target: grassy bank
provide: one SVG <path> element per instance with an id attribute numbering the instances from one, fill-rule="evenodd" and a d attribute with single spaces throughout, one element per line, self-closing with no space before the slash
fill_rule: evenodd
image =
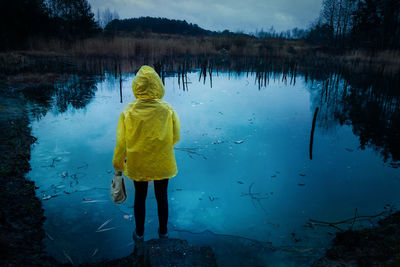
<path id="1" fill-rule="evenodd" d="M 155 58 L 169 56 L 211 56 L 228 55 L 234 57 L 278 57 L 301 58 L 306 56 L 327 57 L 331 57 L 345 61 L 356 60 L 360 61 L 375 60 L 379 62 L 384 62 L 392 64 L 400 64 L 400 51 L 390 50 L 385 50 L 377 52 L 370 52 L 361 49 L 345 50 L 333 50 L 327 47 L 309 44 L 303 40 L 297 39 L 263 38 L 258 38 L 241 35 L 233 35 L 207 36 L 199 37 L 178 35 L 158 34 L 151 33 L 143 36 L 127 35 L 119 35 L 110 37 L 100 36 L 77 41 L 68 44 L 59 40 L 47 40 L 35 39 L 30 41 L 30 51 L 37 51 L 49 53 L 66 53 L 72 56 L 105 57 L 116 57 L 120 59 L 128 59 L 142 56 Z"/>
<path id="2" fill-rule="evenodd" d="M 311 48 L 304 41 L 298 40 L 268 39 L 262 39 L 245 36 L 210 36 L 198 37 L 178 35 L 158 34 L 148 34 L 140 37 L 132 35 L 123 35 L 110 37 L 100 36 L 86 39 L 67 44 L 57 40 L 31 40 L 29 48 L 33 51 L 42 51 L 60 53 L 67 53 L 73 56 L 106 57 L 116 57 L 120 59 L 128 59 L 142 56 L 155 58 L 169 56 L 217 56 L 223 54 L 227 54 L 231 56 L 245 56 L 249 57 L 260 56 L 272 56 L 287 57 L 296 54 L 302 54 Z"/>

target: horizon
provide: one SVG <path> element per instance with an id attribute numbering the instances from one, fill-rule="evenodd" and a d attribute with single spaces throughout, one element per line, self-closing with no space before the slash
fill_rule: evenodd
<path id="1" fill-rule="evenodd" d="M 233 32 L 255 33 L 257 31 L 267 31 L 272 28 L 277 32 L 281 32 L 293 29 L 293 28 L 306 29 L 315 21 L 319 15 L 322 3 L 322 0 L 314 0 L 296 1 L 286 0 L 282 1 L 276 0 L 260 1 L 254 0 L 247 3 L 236 1 L 221 1 L 215 2 L 207 0 L 200 3 L 192 0 L 188 1 L 179 0 L 173 3 L 169 2 L 165 3 L 159 0 L 149 2 L 134 0 L 113 0 L 109 1 L 101 0 L 88 0 L 91 6 L 93 13 L 97 16 L 98 9 L 101 12 L 107 9 L 118 14 L 120 19 L 126 19 L 144 17 L 157 17 L 178 20 L 184 20 L 189 23 L 196 24 L 200 27 L 207 30 L 219 32 L 226 30 Z M 161 4 L 165 7 L 160 9 Z"/>

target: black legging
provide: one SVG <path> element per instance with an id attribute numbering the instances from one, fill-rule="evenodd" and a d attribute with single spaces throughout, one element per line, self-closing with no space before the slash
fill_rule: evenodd
<path id="1" fill-rule="evenodd" d="M 158 210 L 159 226 L 159 230 L 161 234 L 167 234 L 168 209 L 168 202 L 167 195 L 168 179 L 164 179 L 162 180 L 155 180 L 154 183 L 155 194 L 157 202 Z M 135 191 L 134 211 L 136 226 L 136 234 L 141 237 L 144 233 L 145 211 L 145 204 L 147 193 L 148 186 L 148 182 L 140 182 L 134 181 Z"/>

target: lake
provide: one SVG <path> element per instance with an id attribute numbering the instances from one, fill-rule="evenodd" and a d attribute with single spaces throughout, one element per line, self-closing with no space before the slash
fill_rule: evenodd
<path id="1" fill-rule="evenodd" d="M 218 264 L 222 266 L 258 265 L 285 266 L 307 266 L 325 253 L 338 229 L 311 224 L 310 219 L 331 222 L 339 221 L 359 215 L 374 215 L 400 206 L 400 176 L 398 148 L 399 99 L 369 84 L 360 84 L 333 73 L 322 79 L 312 79 L 302 74 L 294 75 L 295 80 L 279 72 L 260 77 L 255 73 L 219 71 L 213 73 L 204 80 L 198 68 L 188 72 L 184 84 L 176 73 L 167 73 L 165 80 L 166 93 L 163 99 L 174 107 L 181 119 L 181 141 L 174 147 L 179 173 L 169 182 L 169 237 L 187 239 L 190 243 L 211 246 L 215 252 Z M 125 73 L 118 77 L 111 73 L 99 76 L 74 76 L 66 83 L 61 83 L 38 94 L 26 91 L 31 119 L 32 135 L 39 139 L 32 149 L 30 179 L 36 182 L 38 197 L 42 199 L 46 218 L 44 225 L 47 237 L 45 241 L 48 253 L 62 262 L 67 262 L 66 254 L 76 263 L 91 262 L 125 256 L 133 251 L 132 233 L 134 229 L 133 208 L 134 190 L 132 181 L 125 177 L 128 199 L 124 204 L 116 205 L 110 199 L 109 188 L 113 173 L 112 162 L 118 116 L 126 104 L 134 99 L 131 87 L 134 73 Z M 146 207 L 145 240 L 157 238 L 158 218 L 153 188 L 150 184 Z M 371 226 L 374 221 L 365 221 L 337 225 L 343 229 Z M 314 114 L 316 119 L 311 149 L 310 142 Z"/>

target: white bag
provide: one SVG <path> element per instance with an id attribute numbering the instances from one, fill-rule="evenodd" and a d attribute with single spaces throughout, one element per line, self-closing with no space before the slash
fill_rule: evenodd
<path id="1" fill-rule="evenodd" d="M 115 175 L 112 180 L 111 185 L 111 197 L 114 202 L 118 204 L 122 203 L 126 200 L 127 196 L 126 195 L 126 191 L 123 177 L 120 175 Z"/>

